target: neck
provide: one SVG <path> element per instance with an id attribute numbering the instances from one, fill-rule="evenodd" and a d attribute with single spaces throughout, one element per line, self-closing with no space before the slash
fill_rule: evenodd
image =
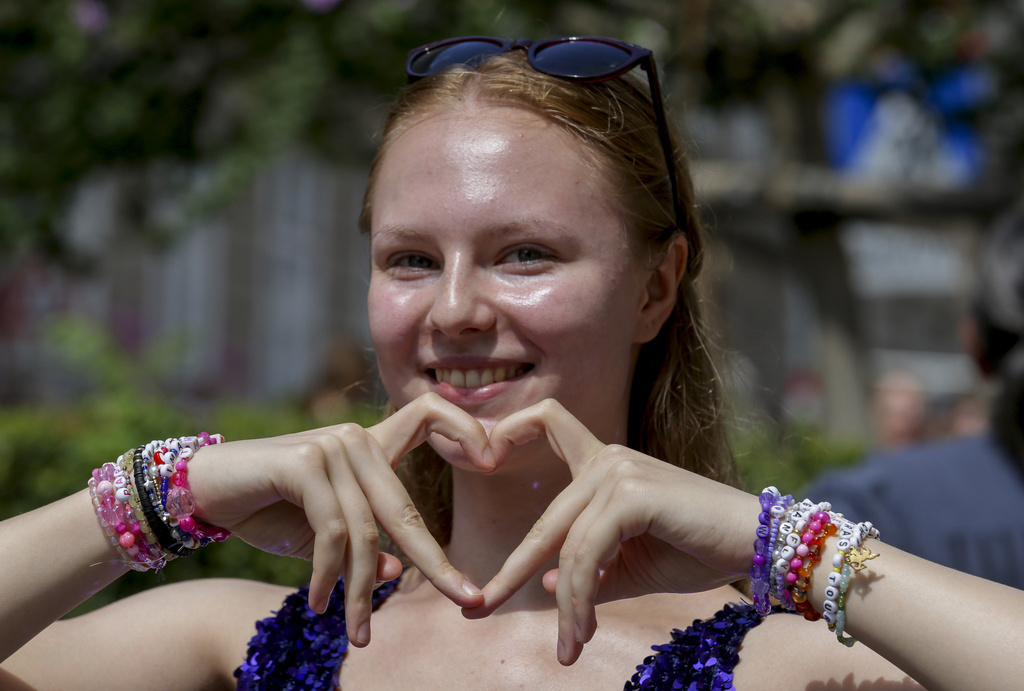
<path id="1" fill-rule="evenodd" d="M 453 509 L 452 536 L 446 551 L 452 563 L 479 587 L 483 587 L 500 569 L 508 557 L 520 544 L 553 500 L 567 485 L 571 479 L 568 467 L 559 459 L 549 453 L 516 454 L 503 469 L 489 476 L 453 469 Z M 502 610 L 549 607 L 554 603 L 553 596 L 543 589 L 541 578 L 545 572 L 557 566 L 558 556 L 556 552 L 541 566 L 526 585 L 503 606 Z M 526 446 L 519 451 L 533 451 Z"/>

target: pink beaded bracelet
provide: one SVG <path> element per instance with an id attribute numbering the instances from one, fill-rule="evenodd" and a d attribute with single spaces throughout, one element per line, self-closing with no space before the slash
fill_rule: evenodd
<path id="1" fill-rule="evenodd" d="M 156 440 L 120 455 L 115 463 L 107 463 L 93 471 L 88 486 L 99 523 L 123 562 L 135 570 L 161 569 L 170 560 L 214 541 L 221 541 L 230 536 L 230 532 L 201 522 L 194 518 L 195 505 L 187 479 L 187 462 L 201 447 L 224 442 L 223 435 L 203 433 L 197 436 L 178 439 Z"/>
<path id="2" fill-rule="evenodd" d="M 776 528 L 772 525 L 764 554 L 771 556 L 771 569 L 767 576 L 770 596 L 777 598 L 785 609 L 802 613 L 809 620 L 823 619 L 844 645 L 852 646 L 855 641 L 852 637 L 844 637 L 846 593 L 855 572 L 865 568 L 864 562 L 878 556 L 862 546 L 863 540 L 879 537 L 879 533 L 870 522 L 856 523 L 846 520 L 841 513 L 833 512 L 828 502 L 816 504 L 807 499 L 791 504 L 784 500 L 788 506 L 782 515 L 777 489 L 767 487 L 761 496 L 762 514 L 769 512 L 782 516 Z M 820 561 L 826 541 L 833 535 L 838 535 L 837 553 L 833 558 L 821 614 L 814 610 L 808 599 L 813 568 Z M 755 554 L 762 554 L 760 543 L 755 543 Z M 759 520 L 763 526 L 766 518 L 763 514 Z"/>

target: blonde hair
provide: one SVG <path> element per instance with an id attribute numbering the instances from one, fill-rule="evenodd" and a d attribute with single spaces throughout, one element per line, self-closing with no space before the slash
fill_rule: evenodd
<path id="1" fill-rule="evenodd" d="M 673 312 L 655 339 L 641 347 L 629 396 L 628 443 L 631 448 L 716 480 L 737 484 L 737 473 L 723 431 L 720 384 L 705 338 L 701 302 L 695 283 L 702 264 L 704 240 L 688 168 L 681 150 L 674 151 L 679 187 L 678 205 L 684 215 L 677 225 L 667 167 L 646 85 L 631 74 L 599 84 L 581 84 L 538 73 L 529 66 L 524 51 L 516 50 L 489 58 L 476 66 L 452 68 L 413 83 L 400 94 L 389 114 L 371 171 L 360 219 L 361 231 L 370 233 L 373 210 L 371 199 L 381 161 L 401 134 L 422 118 L 470 99 L 527 109 L 556 123 L 578 141 L 587 159 L 606 176 L 619 198 L 614 200 L 638 260 L 655 267 L 678 234 L 685 235 L 688 251 L 686 272 L 681 280 Z M 449 540 L 451 512 L 450 467 L 429 446 L 421 446 L 405 459 L 399 471 L 431 530 L 443 545 Z"/>

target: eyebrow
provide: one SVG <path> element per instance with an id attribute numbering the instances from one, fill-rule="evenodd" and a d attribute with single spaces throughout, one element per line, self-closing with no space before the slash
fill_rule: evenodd
<path id="1" fill-rule="evenodd" d="M 581 229 L 576 229 L 554 221 L 533 216 L 524 216 L 507 221 L 490 225 L 483 228 L 482 232 L 488 236 L 495 237 L 501 237 L 507 235 L 527 235 L 541 228 L 548 232 L 555 231 L 560 237 L 569 237 L 576 236 L 585 231 Z M 370 237 L 376 235 L 401 240 L 413 241 L 426 239 L 435 235 L 435 230 L 406 225 L 396 224 L 373 230 Z"/>

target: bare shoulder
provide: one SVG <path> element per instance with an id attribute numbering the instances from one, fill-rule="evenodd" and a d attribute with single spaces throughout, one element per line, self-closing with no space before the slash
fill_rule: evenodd
<path id="1" fill-rule="evenodd" d="M 147 592 L 157 606 L 167 613 L 163 622 L 182 632 L 191 632 L 190 650 L 182 652 L 193 657 L 205 653 L 211 667 L 220 675 L 231 674 L 244 660 L 249 641 L 256 632 L 256 621 L 267 617 L 280 608 L 286 596 L 295 590 L 287 587 L 240 579 L 205 579 L 164 586 Z"/>
<path id="2" fill-rule="evenodd" d="M 791 614 L 774 614 L 747 632 L 739 652 L 740 662 L 735 669 L 735 688 L 784 688 L 805 691 L 902 691 L 921 690 L 920 686 L 894 665 L 859 642 L 851 648 L 841 645 L 823 622 L 807 622 L 802 616 Z M 728 603 L 736 603 L 745 600 L 745 596 L 730 586 L 702 593 L 683 595 L 654 595 L 629 601 L 631 616 L 640 618 L 648 624 L 667 631 L 673 628 L 684 629 L 694 623 L 712 617 Z"/>
<path id="3" fill-rule="evenodd" d="M 233 579 L 203 579 L 156 587 L 79 617 L 56 622 L 4 663 L 4 671 L 35 688 L 112 689 L 109 673 L 112 651 L 136 649 L 139 645 L 150 646 L 168 659 L 189 660 L 188 665 L 177 665 L 161 672 L 161 687 L 168 689 L 207 689 L 234 688 L 233 672 L 244 659 L 248 642 L 255 633 L 255 623 L 278 609 L 291 589 L 252 581 Z"/>
<path id="4" fill-rule="evenodd" d="M 740 662 L 735 669 L 735 684 L 737 688 L 760 688 L 769 680 L 773 687 L 797 689 L 804 691 L 910 691 L 922 688 L 897 667 L 859 642 L 850 648 L 840 644 L 824 622 L 809 622 L 795 614 L 778 614 L 770 616 L 747 634 L 740 652 Z"/>
<path id="5" fill-rule="evenodd" d="M 667 632 L 677 629 L 684 629 L 694 622 L 712 617 L 728 603 L 739 602 L 742 597 L 741 593 L 730 587 L 723 587 L 718 589 L 697 593 L 680 594 L 664 593 L 651 594 L 616 602 L 605 603 L 602 607 L 605 614 L 616 615 L 644 622 Z"/>

